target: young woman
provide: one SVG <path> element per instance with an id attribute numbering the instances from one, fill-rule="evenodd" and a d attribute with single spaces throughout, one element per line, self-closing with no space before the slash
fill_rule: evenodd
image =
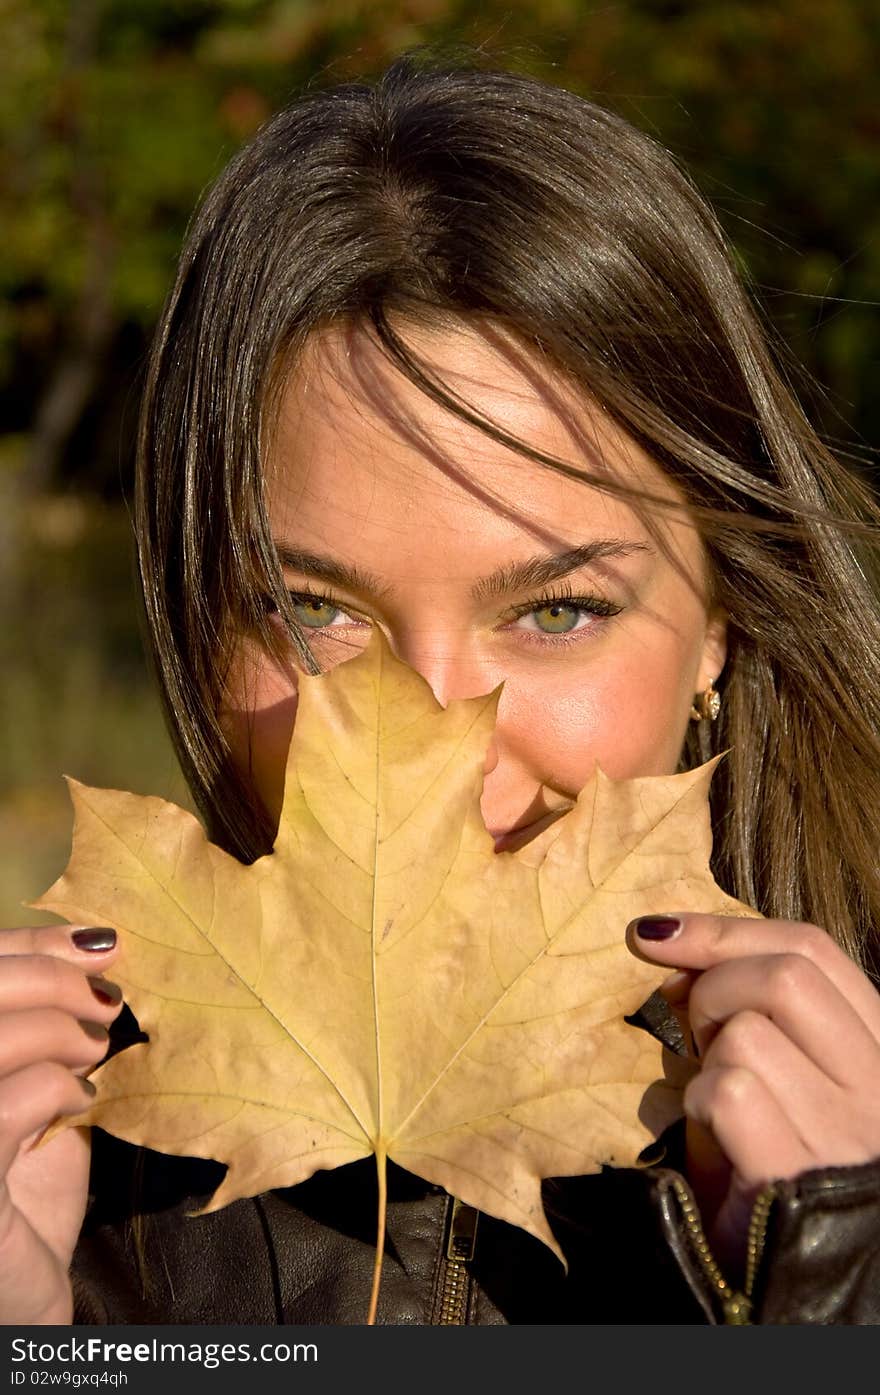
<path id="1" fill-rule="evenodd" d="M 418 53 L 398 58 L 375 85 L 347 84 L 301 96 L 232 161 L 196 216 L 152 356 L 141 426 L 137 537 L 147 621 L 166 710 L 189 781 L 214 841 L 248 861 L 271 847 L 300 669 L 322 671 L 359 652 L 376 626 L 444 703 L 504 686 L 481 805 L 499 851 L 525 842 L 571 802 L 598 762 L 611 777 L 672 773 L 725 750 L 712 787 L 715 877 L 764 920 L 664 912 L 625 930 L 633 952 L 669 969 L 664 996 L 644 1010 L 652 1031 L 700 1058 L 685 1100 L 687 1123 L 646 1166 L 547 1182 L 544 1199 L 570 1270 L 529 1237 L 398 1171 L 393 1176 L 379 1322 L 874 1322 L 880 1319 L 880 1000 L 873 984 L 879 904 L 877 809 L 880 792 L 880 614 L 875 583 L 880 518 L 871 495 L 821 446 L 784 385 L 710 213 L 666 152 L 618 118 L 567 92 L 514 73 Z M 117 954 L 111 930 L 60 927 L 6 931 L 0 951 L 0 1320 L 7 1322 L 362 1322 L 373 1263 L 374 1170 L 357 1164 L 191 1221 L 184 1216 L 215 1188 L 220 1166 L 135 1150 L 96 1131 L 87 1217 L 88 1141 L 72 1129 L 34 1152 L 28 1142 L 53 1116 L 79 1112 L 121 1006 L 109 980 Z"/>

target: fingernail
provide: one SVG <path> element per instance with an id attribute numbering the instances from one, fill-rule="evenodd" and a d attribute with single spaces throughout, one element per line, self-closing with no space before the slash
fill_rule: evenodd
<path id="1" fill-rule="evenodd" d="M 114 929 L 107 927 L 80 929 L 72 932 L 71 937 L 73 944 L 80 950 L 96 952 L 112 949 L 116 945 L 117 935 Z"/>
<path id="2" fill-rule="evenodd" d="M 80 1078 L 80 1083 L 87 1094 L 91 1097 L 95 1097 L 97 1093 L 97 1087 L 88 1079 L 84 1078 Z"/>
<path id="3" fill-rule="evenodd" d="M 89 977 L 88 982 L 96 999 L 104 1005 L 117 1005 L 122 999 L 121 989 L 115 984 L 101 978 Z"/>
<path id="4" fill-rule="evenodd" d="M 81 1021 L 80 1024 L 85 1033 L 90 1037 L 105 1043 L 109 1040 L 109 1033 L 107 1029 L 99 1024 L 87 1021 Z"/>
<path id="5" fill-rule="evenodd" d="M 662 941 L 671 939 L 678 934 L 681 929 L 682 923 L 678 918 L 645 916 L 638 918 L 631 922 L 632 929 L 641 939 L 649 941 Z"/>

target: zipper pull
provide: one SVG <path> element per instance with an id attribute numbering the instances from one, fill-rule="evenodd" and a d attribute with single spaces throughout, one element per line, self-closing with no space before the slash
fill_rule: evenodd
<path id="1" fill-rule="evenodd" d="M 463 1263 L 472 1259 L 474 1255 L 477 1225 L 480 1212 L 475 1208 L 462 1202 L 456 1197 L 453 1202 L 448 1231 L 446 1251 L 446 1258 L 451 1261 Z"/>
<path id="2" fill-rule="evenodd" d="M 751 1325 L 751 1301 L 742 1293 L 732 1293 L 730 1297 L 725 1298 L 723 1305 L 724 1325 Z"/>

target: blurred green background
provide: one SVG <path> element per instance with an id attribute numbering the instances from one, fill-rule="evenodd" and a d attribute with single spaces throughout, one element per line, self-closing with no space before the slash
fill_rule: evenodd
<path id="1" fill-rule="evenodd" d="M 596 98 L 655 135 L 678 154 L 714 205 L 763 304 L 801 398 L 826 439 L 868 469 L 880 431 L 878 283 L 880 279 L 880 109 L 877 81 L 880 17 L 878 0 L 624 0 L 607 4 L 581 0 L 373 0 L 0 0 L 0 459 L 0 631 L 2 638 L 0 781 L 0 925 L 48 920 L 22 908 L 63 870 L 72 822 L 62 775 L 187 801 L 143 662 L 132 585 L 128 513 L 138 393 L 145 352 L 192 205 L 241 142 L 301 85 L 375 74 L 392 56 L 413 45 L 447 39 L 482 46 L 500 62 Z"/>

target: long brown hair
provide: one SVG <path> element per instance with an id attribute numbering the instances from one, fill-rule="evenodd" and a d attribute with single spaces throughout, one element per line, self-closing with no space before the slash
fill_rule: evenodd
<path id="1" fill-rule="evenodd" d="M 620 118 L 581 97 L 458 47 L 415 49 L 399 57 L 375 80 L 307 90 L 263 128 L 226 168 L 194 219 L 153 351 L 142 412 L 137 497 L 138 557 L 152 653 L 181 762 L 212 838 L 247 860 L 267 850 L 273 833 L 265 812 L 231 766 L 217 714 L 234 634 L 247 625 L 269 645 L 266 596 L 288 617 L 299 663 L 315 671 L 285 592 L 263 507 L 261 458 L 272 423 L 273 390 L 316 328 L 347 321 L 367 325 L 399 370 L 448 409 L 529 457 L 607 489 L 615 485 L 512 439 L 435 381 L 397 333 L 399 325 L 451 323 L 475 315 L 493 321 L 600 404 L 674 479 L 701 526 L 719 604 L 729 614 L 729 653 L 713 747 L 729 751 L 713 781 L 714 870 L 723 886 L 765 913 L 823 924 L 854 956 L 872 962 L 870 933 L 880 922 L 877 821 L 880 804 L 880 612 L 876 582 L 880 516 L 870 491 L 822 446 L 784 382 L 714 217 L 668 152 Z M 695 764 L 706 754 L 693 730 L 682 761 Z"/>

